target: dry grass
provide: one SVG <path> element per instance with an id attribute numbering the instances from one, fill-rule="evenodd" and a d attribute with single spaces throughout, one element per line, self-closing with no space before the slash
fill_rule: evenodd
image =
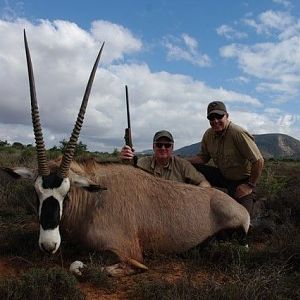
<path id="1" fill-rule="evenodd" d="M 37 268 L 32 268 L 18 278 L 0 279 L 0 299 L 19 300 L 27 299 L 36 300 L 50 300 L 54 299 L 75 300 L 81 300 L 86 298 L 76 286 L 77 283 L 75 278 L 62 269 L 60 268 L 41 269 Z"/>

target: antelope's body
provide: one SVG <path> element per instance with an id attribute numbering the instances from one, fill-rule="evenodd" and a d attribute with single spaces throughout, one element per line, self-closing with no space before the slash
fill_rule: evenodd
<path id="1" fill-rule="evenodd" d="M 249 226 L 250 218 L 246 209 L 226 194 L 214 188 L 206 188 L 160 179 L 131 166 L 119 164 L 104 164 L 90 160 L 83 163 L 72 162 L 69 176 L 71 181 L 73 175 L 88 176 L 92 182 L 108 189 L 97 193 L 91 193 L 82 189 L 72 188 L 68 196 L 69 200 L 64 210 L 61 226 L 70 234 L 73 239 L 78 239 L 81 244 L 99 250 L 109 250 L 117 254 L 121 261 L 128 264 L 133 260 L 143 264 L 143 252 L 149 250 L 161 252 L 182 252 L 202 243 L 206 239 L 225 229 L 236 229 L 241 228 L 246 233 Z"/>

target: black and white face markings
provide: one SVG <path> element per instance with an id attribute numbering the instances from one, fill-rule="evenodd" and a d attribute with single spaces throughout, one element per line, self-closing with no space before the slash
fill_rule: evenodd
<path id="1" fill-rule="evenodd" d="M 69 178 L 59 178 L 56 174 L 52 173 L 47 176 L 37 176 L 35 183 L 35 189 L 37 193 L 39 201 L 39 220 L 40 226 L 39 245 L 42 250 L 48 253 L 55 253 L 60 245 L 61 239 L 59 229 L 59 223 L 62 215 L 63 205 L 63 201 L 70 189 L 70 182 Z"/>

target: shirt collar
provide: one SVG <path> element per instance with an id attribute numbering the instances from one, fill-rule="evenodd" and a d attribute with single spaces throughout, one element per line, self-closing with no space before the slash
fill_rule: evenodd
<path id="1" fill-rule="evenodd" d="M 223 138 L 226 134 L 231 123 L 231 121 L 229 121 L 227 125 L 224 130 L 223 130 L 221 134 L 219 134 L 215 132 L 214 133 L 215 138 Z"/>
<path id="2" fill-rule="evenodd" d="M 174 158 L 174 156 L 172 156 L 169 161 L 168 164 L 162 169 L 166 169 L 170 170 L 171 169 Z M 151 163 L 151 169 L 154 170 L 155 170 L 156 165 L 156 161 L 154 155 Z"/>

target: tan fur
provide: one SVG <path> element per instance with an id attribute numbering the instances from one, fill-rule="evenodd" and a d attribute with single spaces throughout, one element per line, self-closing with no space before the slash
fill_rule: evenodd
<path id="1" fill-rule="evenodd" d="M 97 163 L 93 160 L 87 160 L 81 163 L 71 162 L 70 180 L 76 174 L 85 175 L 93 182 L 107 187 L 107 191 L 91 193 L 81 189 L 72 187 L 63 214 L 63 221 L 61 225 L 71 236 L 87 246 L 92 247 L 97 250 L 109 250 L 117 254 L 121 261 L 132 265 L 135 260 L 135 267 L 143 262 L 143 251 L 150 250 L 162 252 L 181 252 L 191 248 L 223 229 L 242 227 L 247 233 L 250 221 L 247 210 L 226 194 L 214 188 L 204 188 L 161 179 L 155 177 L 129 165 Z M 50 168 L 55 168 L 61 162 L 57 161 Z"/>

